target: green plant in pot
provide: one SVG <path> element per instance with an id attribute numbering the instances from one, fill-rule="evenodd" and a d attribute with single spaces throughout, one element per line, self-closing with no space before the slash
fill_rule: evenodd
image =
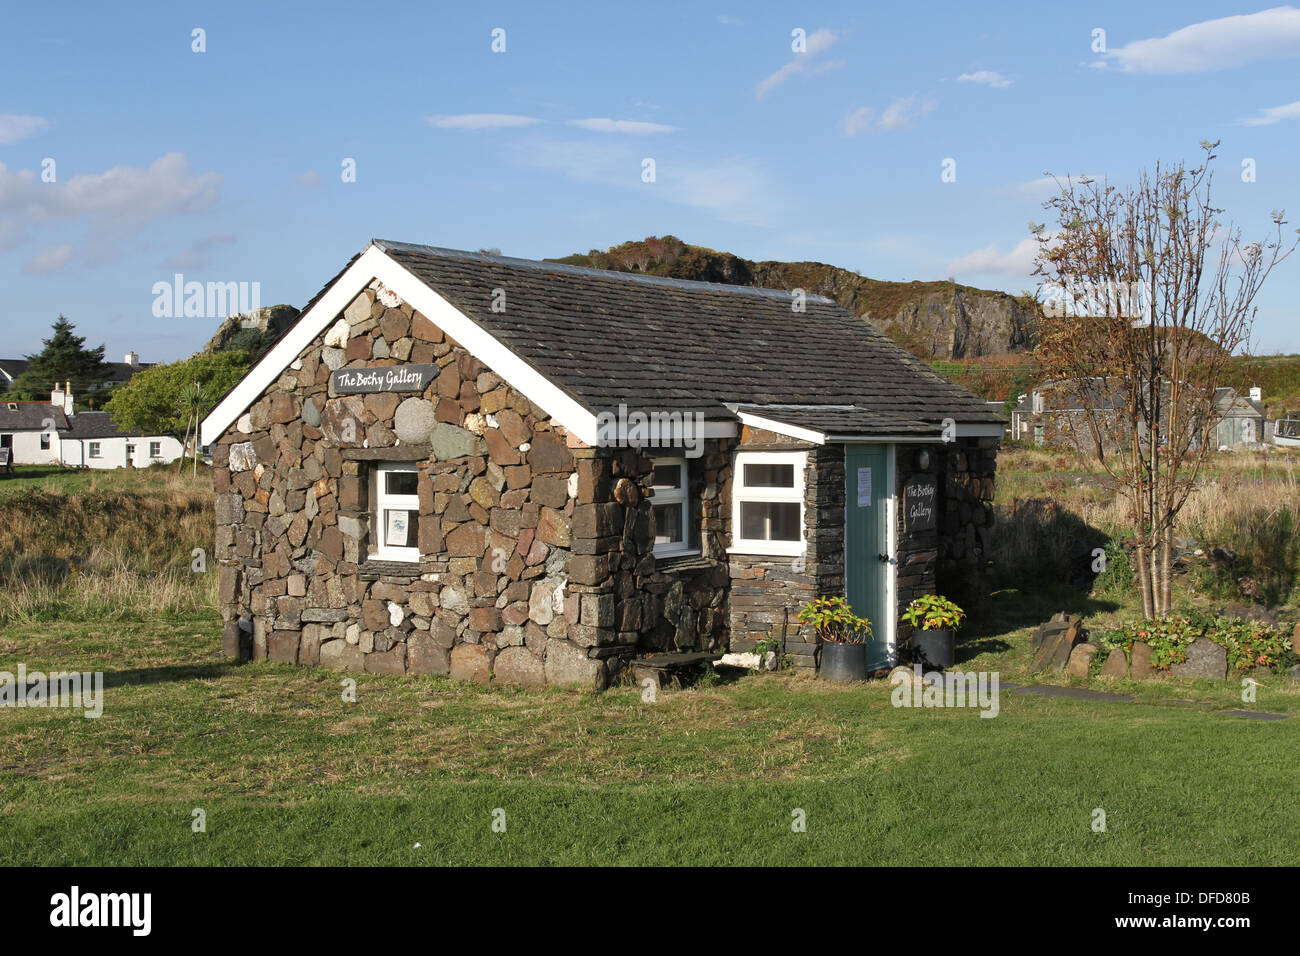
<path id="1" fill-rule="evenodd" d="M 861 681 L 867 678 L 866 640 L 873 633 L 868 619 L 856 616 L 844 597 L 824 597 L 805 604 L 797 615 L 801 622 L 812 626 L 821 645 L 819 674 L 823 679 L 842 682 Z"/>
<path id="2" fill-rule="evenodd" d="M 925 666 L 937 669 L 952 667 L 955 662 L 955 632 L 966 616 L 965 612 L 953 602 L 941 596 L 930 594 L 914 599 L 900 617 L 916 629 L 910 642 L 916 659 Z"/>

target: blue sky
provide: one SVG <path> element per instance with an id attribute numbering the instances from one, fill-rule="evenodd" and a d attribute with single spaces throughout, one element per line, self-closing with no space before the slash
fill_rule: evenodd
<path id="1" fill-rule="evenodd" d="M 1300 213 L 1300 9 L 1206 3 L 985 4 L 585 4 L 314 3 L 300 5 L 226 3 L 8 4 L 0 40 L 0 275 L 5 293 L 0 355 L 34 352 L 60 311 L 115 359 L 133 348 L 147 361 L 173 361 L 203 346 L 219 319 L 153 317 L 153 285 L 181 272 L 188 281 L 259 282 L 262 304 L 304 304 L 371 236 L 548 258 L 662 233 L 755 259 L 817 259 L 887 280 L 945 278 L 1015 292 L 1031 287 L 1026 222 L 1043 221 L 1044 173 L 1102 175 L 1124 184 L 1157 161 L 1197 160 L 1201 139 L 1220 139 L 1215 199 L 1250 237 L 1267 235 L 1270 209 L 1287 208 L 1294 228 Z M 1300 352 L 1300 255 L 1277 270 L 1261 297 L 1256 336 L 1262 352 Z M 941 181 L 942 163 L 955 159 L 956 182 Z M 356 182 L 341 181 L 344 161 L 355 160 Z M 195 28 L 204 30 L 206 53 L 192 51 Z M 1095 29 L 1105 30 L 1106 53 L 1093 51 Z M 655 160 L 655 182 L 641 180 L 646 158 Z M 492 52 L 496 28 L 505 30 L 505 52 Z M 1255 182 L 1241 181 L 1245 159 L 1254 160 Z M 792 51 L 795 29 L 804 30 L 806 51 Z M 51 159 L 55 182 L 41 181 Z"/>

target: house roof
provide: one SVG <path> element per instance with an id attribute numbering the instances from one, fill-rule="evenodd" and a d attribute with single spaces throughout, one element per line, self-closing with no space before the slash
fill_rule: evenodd
<path id="1" fill-rule="evenodd" d="M 70 419 L 67 430 L 61 433 L 61 437 L 75 439 L 95 439 L 121 437 L 128 437 L 128 433 L 120 430 L 109 413 L 101 411 L 76 412 Z"/>
<path id="2" fill-rule="evenodd" d="M 790 406 L 785 413 L 824 430 L 871 425 L 876 435 L 884 423 L 936 433 L 946 417 L 963 424 L 1001 426 L 1005 420 L 979 398 L 934 371 L 862 320 L 824 296 L 806 295 L 798 312 L 792 291 L 750 288 L 609 271 L 376 239 L 310 302 L 295 327 L 204 422 L 204 442 L 217 438 L 351 299 L 377 277 L 505 378 L 589 442 L 595 433 L 587 419 L 625 404 L 630 409 L 701 413 L 709 420 L 736 422 L 736 406 Z M 565 419 L 584 418 L 580 426 Z"/>
<path id="3" fill-rule="evenodd" d="M 999 423 L 978 398 L 932 370 L 864 321 L 823 296 L 806 295 L 803 312 L 796 312 L 791 291 L 743 287 L 602 270 L 377 240 L 376 245 L 592 410 L 614 409 L 621 403 L 634 407 L 703 412 L 709 418 L 732 419 L 726 403 L 850 405 L 899 419 L 938 422 L 947 417 L 969 422 Z M 505 289 L 505 311 L 492 312 L 493 289 Z"/>
<path id="4" fill-rule="evenodd" d="M 53 419 L 55 430 L 62 431 L 68 427 L 68 421 L 61 407 L 44 402 L 28 401 L 7 401 L 0 398 L 0 431 L 45 431 L 45 421 Z"/>
<path id="5" fill-rule="evenodd" d="M 0 359 L 0 373 L 7 381 L 11 381 L 26 371 L 30 364 L 29 360 L 25 359 Z"/>

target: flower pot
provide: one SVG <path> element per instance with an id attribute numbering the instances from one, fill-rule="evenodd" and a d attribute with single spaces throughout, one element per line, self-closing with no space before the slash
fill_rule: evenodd
<path id="1" fill-rule="evenodd" d="M 944 669 L 952 667 L 955 663 L 955 635 L 952 629 L 937 629 L 935 630 L 917 630 L 913 632 L 912 643 L 917 662 L 930 669 Z"/>
<path id="2" fill-rule="evenodd" d="M 863 681 L 867 679 L 867 656 L 865 643 L 848 644 L 840 643 L 822 643 L 821 648 L 819 674 L 822 679 L 839 682 Z"/>

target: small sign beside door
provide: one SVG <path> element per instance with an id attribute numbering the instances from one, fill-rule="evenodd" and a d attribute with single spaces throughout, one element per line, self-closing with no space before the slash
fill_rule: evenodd
<path id="1" fill-rule="evenodd" d="M 904 511 L 904 532 L 908 533 L 931 530 L 935 528 L 937 485 L 936 479 L 932 476 L 918 476 L 909 480 L 904 487 L 903 503 Z"/>
<path id="2" fill-rule="evenodd" d="M 872 467 L 859 467 L 857 471 L 857 507 L 869 507 L 872 503 Z"/>

